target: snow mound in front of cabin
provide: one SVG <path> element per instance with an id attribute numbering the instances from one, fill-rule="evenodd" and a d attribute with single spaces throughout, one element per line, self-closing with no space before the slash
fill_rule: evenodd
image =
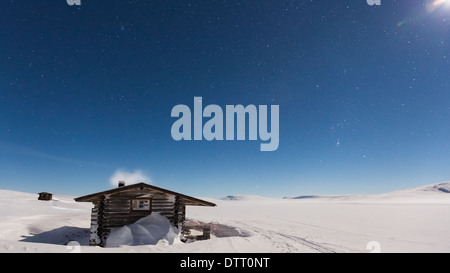
<path id="1" fill-rule="evenodd" d="M 106 243 L 106 247 L 119 247 L 123 245 L 131 246 L 142 245 L 170 245 L 181 242 L 180 238 L 180 234 L 177 228 L 173 226 L 167 218 L 155 212 L 154 212 L 148 216 L 142 218 L 132 224 L 126 225 L 122 227 L 113 229 L 109 235 Z"/>

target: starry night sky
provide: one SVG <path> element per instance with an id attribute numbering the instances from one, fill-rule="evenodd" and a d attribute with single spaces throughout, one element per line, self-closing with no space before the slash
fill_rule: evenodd
<path id="1" fill-rule="evenodd" d="M 450 4 L 444 1 L 384 0 L 381 6 L 369 6 L 365 0 L 330 1 L 232 0 L 172 1 L 112 1 L 82 0 L 82 6 L 68 6 L 65 0 L 34 0 L 6 1 L 0 3 L 0 188 L 30 192 L 46 191 L 72 195 L 87 194 L 111 188 L 109 179 L 116 170 L 140 171 L 150 178 L 155 185 L 194 196 L 220 197 L 241 193 L 277 197 L 313 194 L 376 193 L 450 180 Z M 193 110 L 193 96 L 202 96 L 203 104 L 232 105 L 280 105 L 280 139 L 278 151 L 260 152 L 260 141 L 173 141 L 170 132 L 174 119 L 170 115 L 173 106 L 186 103 Z"/>

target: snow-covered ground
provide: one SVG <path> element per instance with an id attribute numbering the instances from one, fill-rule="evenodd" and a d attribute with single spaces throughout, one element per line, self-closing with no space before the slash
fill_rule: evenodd
<path id="1" fill-rule="evenodd" d="M 0 190 L 0 252 L 171 252 L 368 252 L 372 250 L 384 252 L 450 252 L 450 181 L 417 188 L 376 195 L 323 196 L 277 199 L 242 195 L 229 197 L 222 199 L 204 199 L 216 203 L 218 207 L 187 207 L 187 217 L 192 221 L 210 223 L 212 236 L 210 240 L 187 243 L 170 243 L 166 240 L 161 240 L 155 244 L 127 246 L 105 248 L 88 246 L 91 204 L 87 203 L 76 203 L 71 196 L 53 196 L 57 200 L 47 201 L 37 201 L 37 194 Z M 126 233 L 129 229 L 124 229 L 119 232 Z"/>

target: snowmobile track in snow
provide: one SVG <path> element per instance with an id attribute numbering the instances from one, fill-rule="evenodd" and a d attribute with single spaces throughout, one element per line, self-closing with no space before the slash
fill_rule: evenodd
<path id="1" fill-rule="evenodd" d="M 245 223 L 239 222 L 240 225 L 244 225 L 250 230 L 261 236 L 262 236 L 269 240 L 273 242 L 276 247 L 282 249 L 287 250 L 287 252 L 298 252 L 298 247 L 294 245 L 299 244 L 307 247 L 321 253 L 337 253 L 338 251 L 326 246 L 322 243 L 315 242 L 298 236 L 283 233 L 265 229 L 258 228 L 254 226 L 249 225 Z"/>

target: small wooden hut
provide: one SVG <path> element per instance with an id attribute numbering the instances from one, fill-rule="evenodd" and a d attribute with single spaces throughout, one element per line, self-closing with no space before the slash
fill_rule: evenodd
<path id="1" fill-rule="evenodd" d="M 74 200 L 78 202 L 91 202 L 94 204 L 91 215 L 91 228 L 89 245 L 97 246 L 105 246 L 109 234 L 112 228 L 120 227 L 135 222 L 141 218 L 149 215 L 153 212 L 157 212 L 168 218 L 170 222 L 181 230 L 183 229 L 185 218 L 186 206 L 216 206 L 213 203 L 168 190 L 144 183 L 141 183 L 124 186 L 122 182 L 117 188 L 76 198 Z"/>
<path id="2" fill-rule="evenodd" d="M 47 192 L 39 192 L 41 193 L 37 193 L 39 194 L 38 199 L 39 200 L 47 201 L 52 200 L 52 194 Z"/>

